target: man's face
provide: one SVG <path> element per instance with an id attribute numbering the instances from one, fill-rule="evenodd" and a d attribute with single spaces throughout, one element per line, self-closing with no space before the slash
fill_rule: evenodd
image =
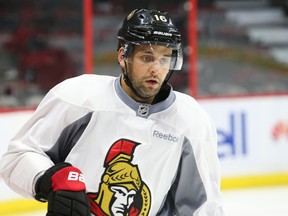
<path id="1" fill-rule="evenodd" d="M 149 103 L 151 103 L 156 95 L 159 91 L 164 80 L 169 70 L 172 52 L 172 49 L 164 46 L 156 45 L 136 45 L 132 56 L 128 58 L 128 70 L 129 78 L 131 82 L 136 90 L 143 98 L 141 99 L 134 95 L 132 91 L 126 88 L 126 93 L 138 101 Z"/>

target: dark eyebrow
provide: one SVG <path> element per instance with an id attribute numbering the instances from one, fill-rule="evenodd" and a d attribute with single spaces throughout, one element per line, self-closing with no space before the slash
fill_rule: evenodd
<path id="1" fill-rule="evenodd" d="M 142 53 L 148 54 L 152 54 L 154 53 L 150 50 L 145 50 L 141 52 L 144 52 Z M 172 54 L 164 54 L 165 57 L 172 57 Z"/>
<path id="2" fill-rule="evenodd" d="M 141 52 L 144 52 L 142 53 L 148 54 L 152 54 L 154 53 L 150 50 L 145 50 Z"/>

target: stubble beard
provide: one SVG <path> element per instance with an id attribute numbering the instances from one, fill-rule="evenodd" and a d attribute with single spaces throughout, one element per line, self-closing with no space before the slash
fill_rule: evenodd
<path id="1" fill-rule="evenodd" d="M 140 79 L 142 80 L 135 81 L 135 78 L 134 80 L 132 76 L 131 79 L 132 77 L 131 81 L 134 88 L 140 96 L 144 98 L 145 99 L 149 99 L 153 98 L 157 95 L 160 90 L 161 85 L 159 85 L 159 82 L 157 88 L 150 88 L 145 86 L 145 78 Z"/>

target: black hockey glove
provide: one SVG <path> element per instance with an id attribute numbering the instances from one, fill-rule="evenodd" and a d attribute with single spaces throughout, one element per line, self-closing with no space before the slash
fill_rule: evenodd
<path id="1" fill-rule="evenodd" d="M 83 176 L 80 170 L 74 167 L 68 163 L 61 163 L 52 167 L 45 172 L 38 180 L 35 188 L 36 192 L 35 199 L 39 201 L 44 202 L 48 201 L 48 211 L 46 216 L 90 216 L 90 206 L 87 194 L 86 193 L 86 188 Z"/>

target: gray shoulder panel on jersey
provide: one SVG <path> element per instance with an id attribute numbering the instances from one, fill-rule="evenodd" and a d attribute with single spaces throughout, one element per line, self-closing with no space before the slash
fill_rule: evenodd
<path id="1" fill-rule="evenodd" d="M 87 126 L 90 121 L 92 114 L 92 112 L 90 112 L 78 120 L 77 120 L 71 124 L 64 128 L 58 139 L 53 147 L 47 151 L 46 152 L 46 153 L 56 165 L 56 163 L 64 162 L 67 156 L 75 145 L 85 130 Z"/>
<path id="2" fill-rule="evenodd" d="M 179 165 L 178 171 L 172 186 L 166 197 L 166 199 L 162 206 L 161 211 L 156 216 L 170 216 L 175 215 L 179 216 L 186 215 L 192 215 L 201 205 L 207 201 L 207 195 L 197 167 L 196 160 L 194 154 L 193 149 L 189 140 L 185 138 L 183 147 L 182 156 Z"/>
<path id="3" fill-rule="evenodd" d="M 120 83 L 120 77 L 118 77 L 115 82 L 115 90 L 119 98 L 129 107 L 133 110 L 134 110 L 137 116 L 142 116 L 140 117 L 148 118 L 150 114 L 156 113 L 162 111 L 166 109 L 172 105 L 176 98 L 176 97 L 175 93 L 174 93 L 171 88 L 169 95 L 166 99 L 162 101 L 152 105 L 148 104 L 145 104 L 137 102 L 127 95 L 123 90 Z"/>

